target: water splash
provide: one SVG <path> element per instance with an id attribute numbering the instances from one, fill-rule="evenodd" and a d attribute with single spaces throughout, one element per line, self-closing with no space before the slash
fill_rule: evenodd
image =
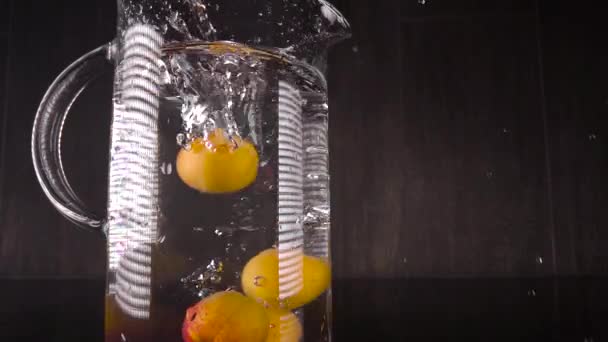
<path id="1" fill-rule="evenodd" d="M 187 276 L 181 279 L 182 286 L 189 291 L 199 297 L 203 298 L 215 292 L 222 290 L 222 276 L 225 269 L 224 262 L 221 260 L 216 258 L 211 260 L 207 265 L 199 268 Z"/>
<path id="2" fill-rule="evenodd" d="M 267 85 L 264 77 L 265 67 L 258 57 L 236 52 L 223 51 L 216 54 L 197 54 L 175 53 L 169 52 L 163 61 L 169 76 L 167 91 L 181 102 L 181 116 L 183 124 L 182 131 L 177 135 L 176 140 L 181 147 L 187 147 L 195 139 L 204 137 L 217 128 L 222 128 L 230 136 L 246 136 L 259 148 L 261 136 L 259 120 L 259 105 Z M 208 49 L 221 48 L 218 45 Z"/>

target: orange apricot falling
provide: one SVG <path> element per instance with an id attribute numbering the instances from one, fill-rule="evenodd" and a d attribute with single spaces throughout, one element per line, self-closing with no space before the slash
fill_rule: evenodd
<path id="1" fill-rule="evenodd" d="M 210 133 L 206 139 L 200 138 L 193 140 L 190 149 L 181 149 L 178 154 L 176 164 L 176 170 L 182 181 L 190 187 L 204 193 L 216 194 L 237 192 L 245 188 L 254 182 L 257 176 L 259 160 L 258 154 L 252 143 L 236 136 L 229 138 L 223 129 L 216 129 Z"/>

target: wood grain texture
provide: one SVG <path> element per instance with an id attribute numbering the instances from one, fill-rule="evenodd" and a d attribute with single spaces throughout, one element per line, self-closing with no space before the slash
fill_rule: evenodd
<path id="1" fill-rule="evenodd" d="M 569 2 L 541 0 L 538 13 L 534 1 L 428 0 L 424 6 L 418 0 L 334 1 L 352 23 L 354 36 L 330 53 L 330 129 L 334 269 L 336 277 L 528 276 L 555 274 L 604 274 L 608 273 L 607 225 L 608 184 L 603 177 L 608 169 L 605 79 L 608 75 L 608 48 L 603 44 L 605 27 L 601 13 L 586 6 L 572 7 Z M 64 0 L 48 3 L 30 0 L 0 2 L 0 108 L 4 125 L 0 133 L 0 276 L 103 276 L 105 245 L 98 237 L 79 231 L 57 214 L 43 195 L 32 171 L 29 138 L 37 105 L 55 76 L 75 58 L 114 37 L 115 2 Z M 77 102 L 66 125 L 63 159 L 72 185 L 88 204 L 102 214 L 106 199 L 107 155 L 111 82 L 109 77 L 101 80 Z M 12 21 L 3 19 L 12 3 Z"/>
<path id="2" fill-rule="evenodd" d="M 0 5 L 0 176 L 2 173 L 2 152 L 3 141 L 2 137 L 4 134 L 2 133 L 3 123 L 5 117 L 4 113 L 5 109 L 6 76 L 9 66 L 8 56 L 9 34 L 12 28 L 11 12 L 12 6 L 11 1 L 3 1 Z M 1 183 L 1 176 L 0 178 L 0 185 Z M 0 203 L 1 201 L 1 195 L 0 197 Z M 1 187 L 0 192 L 1 194 Z"/>
<path id="3" fill-rule="evenodd" d="M 481 16 L 486 18 L 496 16 L 511 16 L 515 14 L 529 14 L 535 10 L 535 1 L 525 0 L 496 1 L 476 0 L 443 1 L 431 0 L 405 0 L 401 2 L 401 16 L 406 20 L 435 20 L 442 21 L 448 19 L 452 19 L 461 21 L 465 18 L 468 18 Z"/>
<path id="4" fill-rule="evenodd" d="M 329 79 L 330 91 L 330 137 L 332 188 L 332 244 L 337 276 L 376 276 L 398 274 L 400 247 L 402 187 L 405 181 L 401 174 L 400 137 L 402 133 L 399 46 L 399 6 L 397 1 L 385 1 L 374 4 L 370 1 L 362 3 L 349 3 L 341 6 L 353 27 L 353 39 L 338 47 L 332 55 Z"/>
<path id="5" fill-rule="evenodd" d="M 565 1 L 541 1 L 541 18 L 545 95 L 547 106 L 547 119 L 550 160 L 553 184 L 554 219 L 559 252 L 558 269 L 559 274 L 605 274 L 608 270 L 608 211 L 608 183 L 605 179 L 608 172 L 608 84 L 608 46 L 604 43 L 607 26 L 603 13 L 575 6 Z"/>
<path id="6" fill-rule="evenodd" d="M 332 60 L 333 73 L 329 81 L 333 84 L 332 129 L 333 145 L 332 152 L 335 258 L 348 275 L 452 276 L 457 275 L 534 275 L 550 273 L 552 269 L 551 230 L 548 224 L 544 138 L 539 81 L 535 12 L 533 6 L 515 8 L 517 12 L 498 17 L 491 15 L 470 16 L 480 10 L 467 1 L 457 5 L 429 7 L 427 11 L 408 15 L 400 26 L 390 14 L 400 10 L 396 2 L 357 4 L 349 8 L 355 31 L 355 54 L 343 47 Z M 504 8 L 484 2 L 483 12 L 505 12 Z M 342 90 L 340 84 L 349 85 L 348 93 Z M 408 9 L 411 2 L 403 2 Z"/>
<path id="7" fill-rule="evenodd" d="M 57 213 L 44 196 L 35 179 L 30 156 L 30 138 L 33 119 L 38 105 L 46 89 L 63 68 L 83 53 L 112 38 L 114 30 L 114 6 L 113 2 L 100 1 L 95 3 L 67 0 L 52 3 L 29 0 L 16 2 L 13 11 L 13 32 L 8 49 L 8 57 L 11 62 L 7 75 L 6 102 L 4 148 L 2 180 L 2 205 L 0 209 L 1 236 L 0 241 L 0 275 L 43 276 L 102 276 L 105 272 L 104 265 L 105 243 L 100 237 L 77 230 Z M 73 186 L 87 198 L 95 197 L 99 189 L 104 189 L 102 176 L 90 169 L 104 164 L 92 162 L 93 158 L 99 159 L 99 152 L 103 150 L 102 159 L 107 157 L 107 147 L 96 141 L 97 133 L 103 134 L 94 115 L 89 115 L 89 119 L 80 120 L 79 130 L 65 133 L 77 135 L 79 139 L 64 149 L 66 168 L 78 165 L 72 172 L 81 174 Z M 104 109 L 107 114 L 111 98 L 107 96 Z M 88 188 L 79 186 L 86 182 L 93 185 Z M 75 108 L 73 116 L 87 115 L 87 113 L 77 113 Z M 89 106 L 94 106 L 96 102 L 89 102 Z M 97 154 L 84 153 L 91 150 Z"/>
<path id="8" fill-rule="evenodd" d="M 3 1 L 0 5 L 0 213 L 2 213 L 1 209 L 4 201 L 4 192 L 3 190 L 5 181 L 4 174 L 4 170 L 6 166 L 5 153 L 7 130 L 8 128 L 6 124 L 8 104 L 7 99 L 8 77 L 8 73 L 10 69 L 11 63 L 9 58 L 10 36 L 13 29 L 13 16 L 12 14 L 13 6 L 12 1 Z M 6 237 L 0 224 L 0 247 L 2 244 L 2 240 Z"/>
<path id="9" fill-rule="evenodd" d="M 403 25 L 404 117 L 402 145 L 410 154 L 402 162 L 408 186 L 406 193 L 401 245 L 419 259 L 408 258 L 407 266 L 414 274 L 445 275 L 462 273 L 491 275 L 510 274 L 531 275 L 551 272 L 552 258 L 550 229 L 547 218 L 545 155 L 543 122 L 540 114 L 539 77 L 535 28 L 535 15 L 531 14 L 500 17 L 465 17 L 461 20 L 436 21 L 432 23 L 406 21 Z"/>

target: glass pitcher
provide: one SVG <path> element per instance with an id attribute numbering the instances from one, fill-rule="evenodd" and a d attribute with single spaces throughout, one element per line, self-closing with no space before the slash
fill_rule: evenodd
<path id="1" fill-rule="evenodd" d="M 350 36 L 348 21 L 326 0 L 247 0 L 118 0 L 118 36 L 114 41 L 87 54 L 68 67 L 49 88 L 38 111 L 33 130 L 32 151 L 36 175 L 47 197 L 65 217 L 85 228 L 102 233 L 107 240 L 108 256 L 105 333 L 107 342 L 300 341 L 331 341 L 330 207 L 329 203 L 327 87 L 325 77 L 327 47 Z M 113 121 L 111 135 L 107 217 L 94 217 L 70 186 L 62 168 L 60 146 L 63 123 L 72 104 L 86 85 L 108 69 L 105 65 L 114 65 Z"/>

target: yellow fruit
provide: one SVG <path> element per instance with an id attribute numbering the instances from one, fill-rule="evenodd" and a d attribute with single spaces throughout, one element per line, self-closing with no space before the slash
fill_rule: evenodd
<path id="1" fill-rule="evenodd" d="M 264 251 L 251 259 L 244 268 L 242 274 L 242 287 L 245 294 L 255 299 L 272 307 L 279 307 L 278 297 L 279 293 L 278 260 L 278 254 L 276 249 L 272 248 Z M 300 307 L 314 300 L 326 290 L 329 286 L 331 278 L 331 274 L 329 264 L 324 260 L 314 257 L 305 255 L 303 258 L 303 286 L 301 291 L 295 295 L 289 298 L 280 306 L 292 309 Z"/>
<path id="2" fill-rule="evenodd" d="M 302 325 L 296 316 L 291 312 L 287 310 L 275 309 L 269 309 L 267 311 L 270 323 L 268 337 L 266 342 L 299 342 L 303 334 Z"/>
<path id="3" fill-rule="evenodd" d="M 187 310 L 182 329 L 182 335 L 184 342 L 265 342 L 267 338 L 269 329 L 269 319 L 265 309 L 253 300 L 235 291 L 225 291 L 211 295 Z"/>
<path id="4" fill-rule="evenodd" d="M 232 193 L 243 189 L 253 183 L 257 176 L 259 158 L 255 147 L 249 142 L 237 137 L 228 138 L 223 129 L 215 129 L 205 140 L 200 138 L 193 141 L 189 150 L 183 149 L 178 153 L 176 164 L 177 173 L 184 183 L 190 187 L 205 193 Z"/>

